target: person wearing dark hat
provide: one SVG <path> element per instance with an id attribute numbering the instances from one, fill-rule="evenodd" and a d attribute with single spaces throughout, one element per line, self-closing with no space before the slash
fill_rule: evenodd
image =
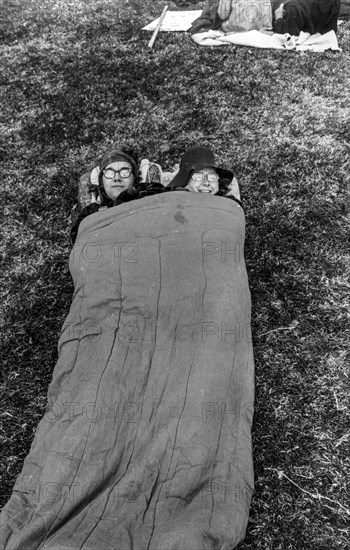
<path id="1" fill-rule="evenodd" d="M 235 201 L 241 205 L 238 183 L 232 171 L 217 166 L 213 152 L 209 148 L 201 146 L 195 146 L 188 149 L 183 155 L 178 172 L 169 184 L 169 190 L 183 190 L 227 197 Z"/>
<path id="2" fill-rule="evenodd" d="M 104 154 L 100 159 L 97 166 L 91 171 L 89 190 L 92 198 L 91 203 L 82 209 L 76 220 L 72 225 L 70 233 L 72 244 L 76 241 L 79 226 L 82 220 L 89 215 L 98 212 L 99 210 L 116 206 L 128 201 L 138 198 L 138 192 L 137 188 L 139 176 L 138 161 L 135 151 L 131 148 L 124 145 Z"/>

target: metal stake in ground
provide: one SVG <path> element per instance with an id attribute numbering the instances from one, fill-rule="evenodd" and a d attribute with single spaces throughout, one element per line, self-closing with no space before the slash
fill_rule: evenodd
<path id="1" fill-rule="evenodd" d="M 168 9 L 168 6 L 165 6 L 160 17 L 157 25 L 155 30 L 154 31 L 150 41 L 148 45 L 151 50 L 156 39 L 161 26 L 165 16 Z"/>

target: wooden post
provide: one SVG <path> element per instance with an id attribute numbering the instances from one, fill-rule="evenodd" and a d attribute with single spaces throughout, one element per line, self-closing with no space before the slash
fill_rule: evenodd
<path id="1" fill-rule="evenodd" d="M 165 16 L 168 9 L 168 6 L 165 6 L 162 13 L 160 17 L 157 25 L 155 30 L 154 31 L 150 41 L 148 45 L 151 50 L 156 39 L 161 26 Z"/>

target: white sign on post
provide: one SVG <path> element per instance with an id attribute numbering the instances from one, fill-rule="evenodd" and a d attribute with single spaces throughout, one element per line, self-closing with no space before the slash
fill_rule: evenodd
<path id="1" fill-rule="evenodd" d="M 198 18 L 201 14 L 203 10 L 193 10 L 191 11 L 168 11 L 165 16 L 160 28 L 160 32 L 187 31 L 191 26 L 193 21 Z M 159 18 L 158 18 L 143 28 L 142 30 L 153 31 L 156 29 Z"/>

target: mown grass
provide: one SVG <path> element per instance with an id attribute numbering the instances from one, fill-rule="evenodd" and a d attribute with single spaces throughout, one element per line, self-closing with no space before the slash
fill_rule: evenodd
<path id="1" fill-rule="evenodd" d="M 199 49 L 184 33 L 160 34 L 152 51 L 146 47 L 151 35 L 140 29 L 162 11 L 162 1 L 142 1 L 8 0 L 4 6 L 0 25 L 2 70 L 0 152 L 3 212 L 1 255 L 3 270 L 1 291 L 3 368 L 1 373 L 2 413 L 1 502 L 5 503 L 33 438 L 35 428 L 45 409 L 46 391 L 56 359 L 57 339 L 73 293 L 68 267 L 68 216 L 76 199 L 78 178 L 101 152 L 119 141 L 136 144 L 141 155 L 158 161 L 167 169 L 176 163 L 185 147 L 200 143 L 214 147 L 220 162 L 233 168 L 240 183 L 247 219 L 246 259 L 253 302 L 253 330 L 257 388 L 254 430 L 254 454 L 256 486 L 246 538 L 241 550 L 346 550 L 350 538 L 349 519 L 349 311 L 350 97 L 350 23 L 340 26 L 339 41 L 343 52 L 299 55 L 292 52 L 263 51 L 246 48 Z M 202 3 L 186 3 L 187 7 L 200 8 Z"/>

